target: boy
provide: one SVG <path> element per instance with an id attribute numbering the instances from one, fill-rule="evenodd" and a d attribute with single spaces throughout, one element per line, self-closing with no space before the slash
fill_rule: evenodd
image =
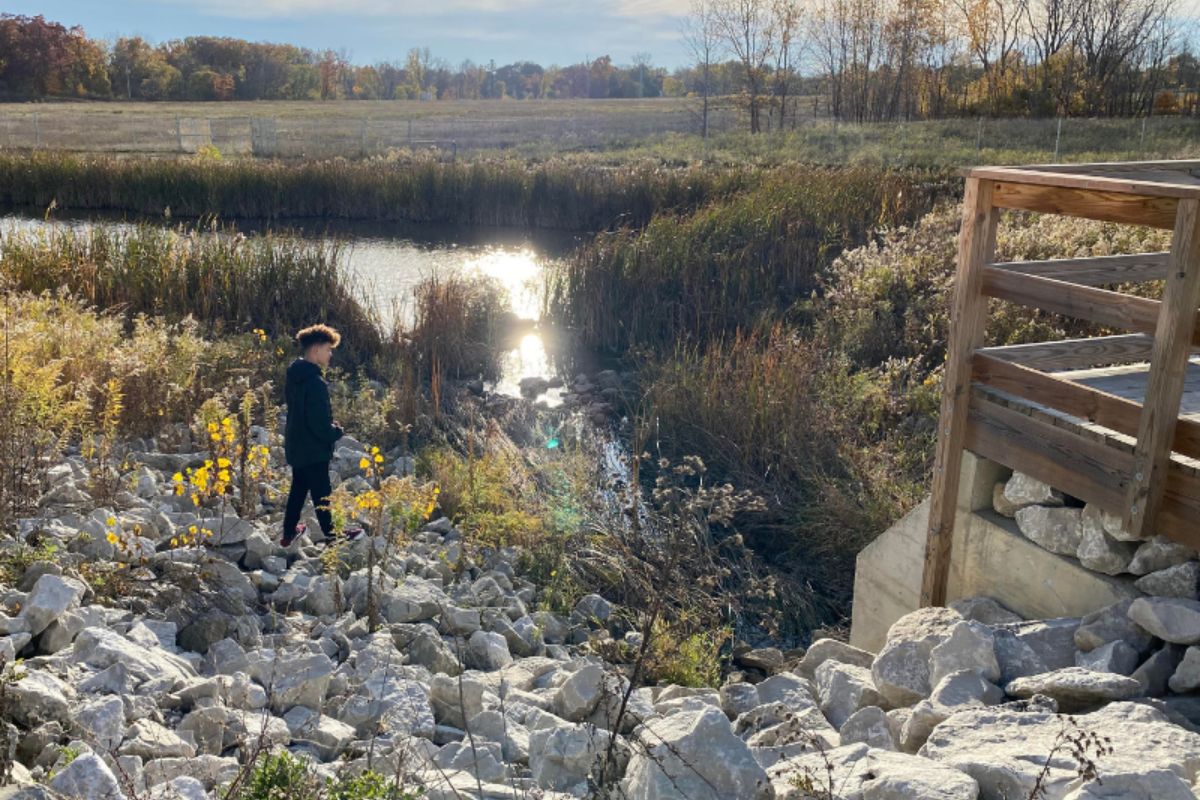
<path id="1" fill-rule="evenodd" d="M 284 443 L 286 461 L 292 468 L 293 477 L 286 507 L 281 545 L 286 548 L 307 529 L 299 520 L 307 495 L 311 495 L 319 525 L 327 538 L 333 535 L 332 517 L 327 505 L 332 490 L 329 472 L 335 443 L 345 432 L 332 418 L 328 386 L 323 377 L 323 370 L 328 367 L 333 349 L 340 344 L 340 334 L 328 325 L 318 324 L 300 330 L 295 337 L 302 354 L 286 369 L 285 396 L 287 407 Z M 345 533 L 348 538 L 354 538 L 362 532 L 361 528 L 347 528 Z"/>

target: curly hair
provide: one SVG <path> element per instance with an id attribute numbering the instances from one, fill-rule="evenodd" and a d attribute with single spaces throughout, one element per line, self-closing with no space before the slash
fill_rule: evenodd
<path id="1" fill-rule="evenodd" d="M 340 344 L 341 336 L 337 330 L 325 324 L 316 324 L 302 329 L 295 334 L 295 339 L 302 351 L 307 351 L 311 346 L 328 342 L 335 348 Z"/>

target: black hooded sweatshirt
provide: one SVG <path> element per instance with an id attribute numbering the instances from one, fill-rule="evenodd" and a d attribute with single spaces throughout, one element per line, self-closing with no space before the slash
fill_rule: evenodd
<path id="1" fill-rule="evenodd" d="M 287 369 L 285 383 L 285 395 L 287 410 L 284 440 L 285 459 L 293 468 L 332 460 L 334 443 L 345 434 L 343 429 L 333 424 L 328 386 L 318 365 L 298 357 Z"/>

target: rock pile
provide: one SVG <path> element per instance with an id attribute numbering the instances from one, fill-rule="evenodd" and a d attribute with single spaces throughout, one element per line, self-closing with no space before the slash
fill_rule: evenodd
<path id="1" fill-rule="evenodd" d="M 1200 555 L 1196 550 L 1160 537 L 1143 540 L 1135 537 L 1122 527 L 1120 519 L 1089 504 L 1080 507 L 1067 504 L 1068 498 L 1053 488 L 1017 471 L 1005 482 L 996 483 L 993 492 L 993 507 L 997 513 L 1014 519 L 1022 535 L 1053 553 L 1075 558 L 1087 569 L 1111 576 L 1128 576 L 1138 591 L 1148 595 L 1200 600 Z"/>
<path id="2" fill-rule="evenodd" d="M 816 642 L 797 661 L 772 648 L 737 653 L 743 679 L 718 688 L 630 687 L 623 671 L 599 658 L 590 642 L 612 636 L 613 606 L 599 594 L 583 597 L 568 616 L 536 609 L 539 587 L 519 575 L 517 550 L 472 552 L 448 519 L 438 519 L 382 562 L 378 588 L 382 629 L 367 628 L 367 556 L 383 543 L 365 536 L 345 549 L 350 575 L 328 572 L 307 535 L 284 551 L 266 523 L 229 517 L 206 520 L 221 531 L 201 549 L 166 545 L 181 530 L 203 519 L 171 496 L 168 476 L 194 457 L 146 453 L 136 493 L 126 492 L 115 509 L 88 509 L 82 463 L 62 464 L 39 517 L 22 521 L 22 533 L 59 546 L 58 557 L 29 564 L 15 586 L 0 589 L 0 655 L 22 658 L 20 678 L 7 686 L 8 733 L 16 783 L 87 800 L 216 796 L 259 746 L 288 748 L 328 775 L 341 770 L 401 771 L 430 798 L 589 797 L 602 777 L 631 800 L 835 797 L 867 800 L 1026 797 L 1054 752 L 1042 784 L 1047 798 L 1192 798 L 1199 772 L 1200 604 L 1188 597 L 1140 597 L 1081 619 L 1025 621 L 985 598 L 912 613 L 894 624 L 877 655 L 828 638 Z M 83 562 L 127 557 L 129 551 L 146 556 L 129 567 L 131 580 L 155 581 L 127 611 L 100 604 L 78 569 Z M 1060 711 L 1078 714 L 1078 725 L 1111 737 L 1114 754 L 1097 759 L 1101 780 L 1078 772 L 1076 762 L 1058 747 L 1065 723 Z M 116 547 L 107 533 L 140 541 L 138 548 Z M 347 455 L 337 477 L 354 481 L 353 459 Z M 1054 509 L 1052 496 L 1021 507 Z"/>

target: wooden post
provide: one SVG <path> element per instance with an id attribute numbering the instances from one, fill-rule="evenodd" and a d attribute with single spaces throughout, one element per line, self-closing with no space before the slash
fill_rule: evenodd
<path id="1" fill-rule="evenodd" d="M 1134 455 L 1133 469 L 1123 512 L 1123 522 L 1132 535 L 1146 537 L 1154 534 L 1154 519 L 1162 500 L 1193 334 L 1197 307 L 1200 303 L 1200 201 L 1192 199 L 1179 200 L 1170 254 L 1169 268 L 1156 327 L 1150 367 Z"/>
<path id="2" fill-rule="evenodd" d="M 983 343 L 988 299 L 981 294 L 983 269 L 993 258 L 1000 209 L 993 207 L 993 181 L 967 177 L 963 202 L 963 218 L 959 235 L 956 282 L 952 303 L 948 349 L 940 414 L 921 593 L 921 606 L 945 605 L 955 515 L 969 400 L 973 354 Z"/>

